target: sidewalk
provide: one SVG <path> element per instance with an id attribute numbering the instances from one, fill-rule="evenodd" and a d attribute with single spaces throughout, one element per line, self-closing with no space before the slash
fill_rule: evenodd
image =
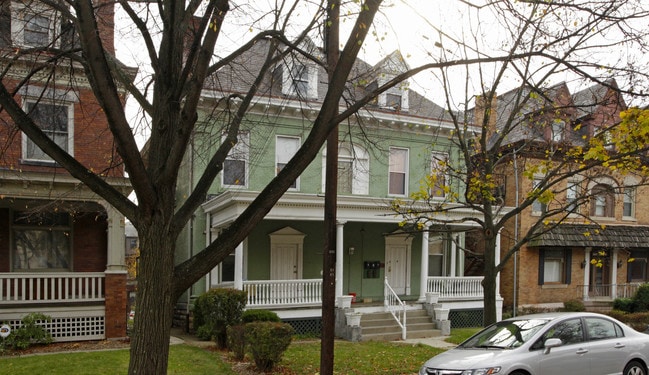
<path id="1" fill-rule="evenodd" d="M 201 347 L 206 347 L 215 346 L 215 343 L 211 341 L 204 341 L 200 340 L 194 335 L 186 333 L 180 328 L 174 327 L 171 331 L 170 345 L 185 343 L 189 345 Z M 443 341 L 449 336 L 437 336 L 439 337 L 423 338 L 393 341 L 396 343 L 413 344 L 422 344 L 437 348 L 450 349 L 455 347 L 458 345 Z"/>

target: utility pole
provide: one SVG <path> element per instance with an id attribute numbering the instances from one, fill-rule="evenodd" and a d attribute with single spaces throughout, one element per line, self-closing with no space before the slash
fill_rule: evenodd
<path id="1" fill-rule="evenodd" d="M 337 191 L 338 173 L 338 126 L 336 126 L 331 133 L 327 140 L 327 150 L 325 175 L 326 179 L 325 188 L 324 220 L 325 234 L 323 258 L 322 321 L 320 375 L 333 375 L 334 360 L 335 310 L 336 258 Z M 339 0 L 329 0 L 327 4 L 327 21 L 324 27 L 325 45 L 328 73 L 328 82 L 331 82 L 339 57 Z"/>

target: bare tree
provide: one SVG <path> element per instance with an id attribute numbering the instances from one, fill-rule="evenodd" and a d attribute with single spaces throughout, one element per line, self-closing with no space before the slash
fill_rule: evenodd
<path id="1" fill-rule="evenodd" d="M 595 192 L 587 187 L 596 176 L 634 174 L 637 187 L 646 184 L 643 156 L 647 143 L 645 124 L 630 127 L 621 125 L 620 113 L 627 109 L 626 101 L 643 97 L 647 83 L 647 68 L 639 62 L 644 58 L 646 34 L 637 21 L 648 18 L 647 10 L 635 2 L 548 2 L 526 1 L 522 2 L 489 2 L 480 7 L 466 1 L 468 12 L 488 26 L 489 30 L 478 27 L 470 32 L 471 40 L 439 30 L 440 60 L 493 56 L 501 48 L 510 57 L 499 62 L 441 69 L 437 75 L 445 90 L 446 103 L 455 119 L 454 145 L 461 154 L 461 163 L 443 162 L 412 199 L 395 202 L 394 208 L 404 219 L 403 225 L 416 224 L 418 229 L 449 224 L 442 214 L 469 208 L 479 211 L 482 217 L 465 217 L 451 221 L 470 223 L 478 228 L 484 254 L 484 323 L 489 324 L 496 320 L 497 277 L 516 253 L 528 243 L 565 222 L 593 223 L 586 206 L 597 199 Z M 519 220 L 521 214 L 535 210 L 542 206 L 532 224 L 522 227 Z M 443 202 L 434 194 L 436 189 L 446 189 L 449 193 Z M 567 192 L 574 187 L 566 182 L 579 179 L 580 189 Z M 499 237 L 508 237 L 501 257 Z M 456 101 L 459 86 L 464 97 Z M 461 103 L 467 110 L 457 111 L 457 103 Z M 622 126 L 632 136 L 620 132 Z M 498 35 L 492 30 L 503 30 Z"/>

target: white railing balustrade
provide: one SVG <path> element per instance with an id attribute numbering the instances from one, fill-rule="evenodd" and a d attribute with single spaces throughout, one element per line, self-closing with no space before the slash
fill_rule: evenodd
<path id="1" fill-rule="evenodd" d="M 477 277 L 428 277 L 427 284 L 427 292 L 436 292 L 440 295 L 439 300 L 445 300 L 478 299 L 483 298 L 484 294 L 482 284 L 483 277 L 479 276 Z"/>
<path id="2" fill-rule="evenodd" d="M 386 276 L 384 283 L 384 304 L 386 311 L 390 312 L 399 326 L 401 327 L 402 331 L 402 339 L 406 340 L 407 333 L 406 322 L 406 305 L 398 296 L 391 286 L 389 284 Z"/>
<path id="3" fill-rule="evenodd" d="M 104 281 L 104 273 L 78 273 L 71 272 L 67 273 L 6 273 L 0 274 L 0 305 L 8 305 L 54 303 L 87 302 L 99 302 L 105 300 Z"/>
<path id="4" fill-rule="evenodd" d="M 295 280 L 270 280 L 266 281 L 262 280 L 246 281 L 243 282 L 243 289 L 248 293 L 247 307 L 286 306 L 305 306 L 310 305 L 314 306 L 322 304 L 322 279 L 297 279 Z"/>

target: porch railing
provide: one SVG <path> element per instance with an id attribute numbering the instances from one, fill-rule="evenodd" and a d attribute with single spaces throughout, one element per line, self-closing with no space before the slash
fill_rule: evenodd
<path id="1" fill-rule="evenodd" d="M 428 277 L 427 284 L 427 292 L 437 292 L 440 296 L 440 300 L 477 299 L 483 298 L 484 294 L 482 284 L 483 277 L 438 277 Z"/>
<path id="2" fill-rule="evenodd" d="M 78 273 L 70 272 L 68 273 L 6 273 L 0 274 L 0 305 L 10 305 L 56 303 L 87 302 L 99 302 L 105 300 L 104 273 Z"/>
<path id="3" fill-rule="evenodd" d="M 402 339 L 405 340 L 407 335 L 406 320 L 406 305 L 398 296 L 391 286 L 389 284 L 386 276 L 384 283 L 384 304 L 386 311 L 390 312 L 399 326 L 401 327 L 402 331 Z"/>
<path id="4" fill-rule="evenodd" d="M 607 299 L 613 297 L 613 289 L 615 286 L 616 294 L 616 298 L 628 298 L 633 297 L 639 287 L 643 283 L 630 283 L 626 284 L 601 284 L 581 285 L 577 286 L 580 291 L 587 291 L 588 298 L 602 298 Z"/>
<path id="5" fill-rule="evenodd" d="M 287 306 L 297 306 L 320 305 L 322 302 L 322 279 L 298 279 L 296 280 L 265 280 L 243 281 L 243 288 L 248 294 L 247 307 Z"/>

